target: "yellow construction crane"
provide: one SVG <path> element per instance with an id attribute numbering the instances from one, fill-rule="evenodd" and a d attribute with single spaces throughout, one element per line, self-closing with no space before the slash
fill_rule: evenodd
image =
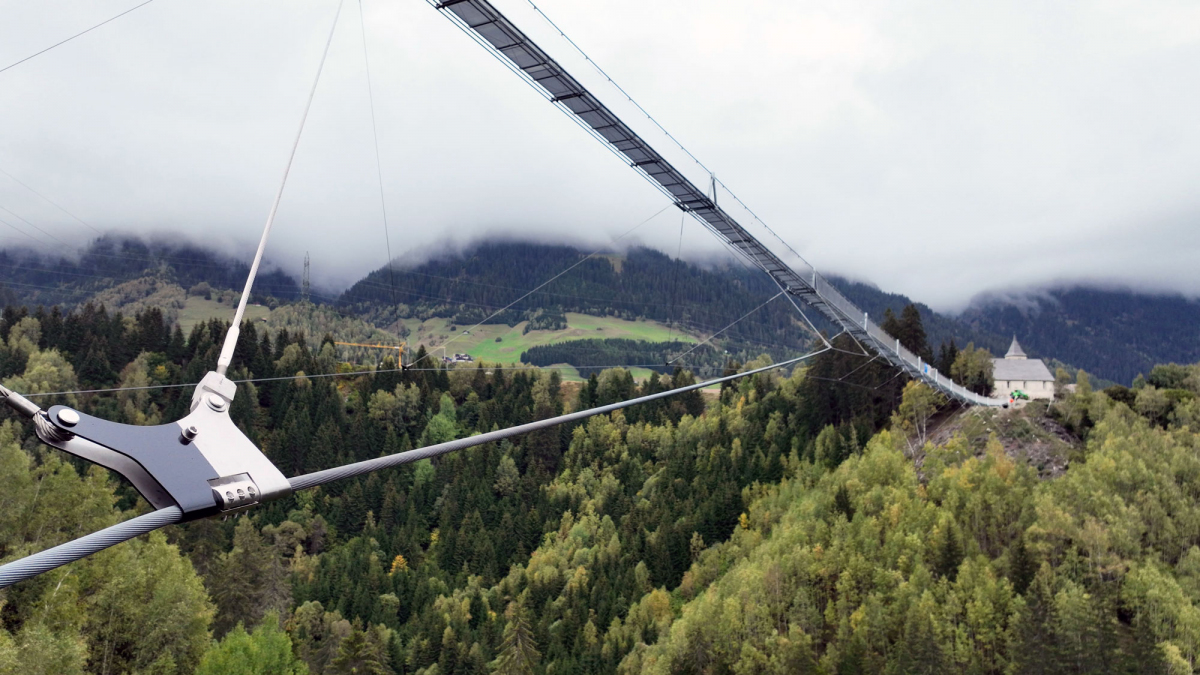
<path id="1" fill-rule="evenodd" d="M 397 363 L 399 367 L 403 368 L 404 364 L 403 359 L 403 351 L 407 342 L 403 342 L 398 345 L 369 344 L 334 341 L 338 345 L 371 348 L 376 348 L 392 350 L 396 350 L 398 354 Z"/>

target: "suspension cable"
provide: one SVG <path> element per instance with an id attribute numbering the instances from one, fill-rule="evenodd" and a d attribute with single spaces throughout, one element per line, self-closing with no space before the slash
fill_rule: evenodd
<path id="1" fill-rule="evenodd" d="M 0 173 L 6 176 L 30 192 L 69 216 L 98 234 L 103 234 L 100 230 L 80 218 L 60 205 L 31 187 L 0 167 Z"/>
<path id="2" fill-rule="evenodd" d="M 112 17 L 41 50 L 0 69 L 0 73 L 4 72 L 34 58 L 52 50 L 83 35 L 103 26 L 152 2 L 155 0 L 145 0 L 145 1 Z"/>
<path id="3" fill-rule="evenodd" d="M 528 4 L 582 57 L 612 86 L 643 114 L 651 122 L 698 166 L 709 174 L 714 186 L 713 202 L 717 201 L 715 188 L 718 184 L 722 188 L 758 222 L 790 251 L 807 264 L 806 260 L 797 252 L 771 228 L 752 210 L 698 158 L 672 134 L 622 87 L 570 37 L 531 0 L 527 0 Z"/>
<path id="4" fill-rule="evenodd" d="M 216 369 L 217 373 L 223 377 L 230 364 L 240 331 L 240 326 L 250 295 L 252 286 L 261 262 L 267 241 L 283 195 L 289 173 L 297 151 L 305 125 L 330 48 L 344 0 L 339 2 L 313 83 L 309 93 L 291 151 L 287 160 L 279 188 L 270 211 L 237 308 L 220 353 Z"/>
<path id="5" fill-rule="evenodd" d="M 611 412 L 639 404 L 709 387 L 791 365 L 828 351 L 828 347 L 814 352 L 759 368 L 641 397 L 490 432 L 291 478 L 289 482 L 293 491 L 315 487 L 339 480 L 398 466 L 416 461 Z M 182 520 L 182 512 L 176 505 L 149 513 L 26 557 L 0 566 L 0 589 L 83 558 L 112 546 Z"/>
<path id="6" fill-rule="evenodd" d="M 396 296 L 394 274 L 394 263 L 390 248 L 390 236 L 382 171 L 372 81 L 370 68 L 363 2 L 359 0 L 358 3 L 364 62 L 369 99 L 369 103 L 378 182 L 387 257 L 388 274 L 393 308 L 398 304 Z"/>
<path id="7" fill-rule="evenodd" d="M 500 309 L 494 312 L 462 333 L 457 334 L 438 347 L 444 350 L 446 346 L 458 339 L 464 334 L 469 333 L 536 292 L 599 254 L 605 248 L 598 248 L 590 254 L 561 271 Z M 673 204 L 668 204 L 653 215 L 637 224 L 614 239 L 612 243 L 616 243 L 642 226 L 657 217 Z M 434 352 L 430 352 L 422 359 L 415 361 L 410 365 L 416 365 L 422 360 L 429 357 Z"/>
<path id="8" fill-rule="evenodd" d="M 781 291 L 723 328 L 716 332 L 706 339 L 698 343 L 685 352 L 668 361 L 668 364 L 674 363 L 685 356 L 691 353 L 703 345 L 708 343 L 722 333 L 766 306 L 785 293 Z"/>

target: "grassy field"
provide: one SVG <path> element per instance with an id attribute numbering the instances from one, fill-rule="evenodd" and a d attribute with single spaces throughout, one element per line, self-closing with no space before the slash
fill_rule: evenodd
<path id="1" fill-rule="evenodd" d="M 404 320 L 405 326 L 410 332 L 407 340 L 414 351 L 419 344 L 440 355 L 444 347 L 446 354 L 466 353 L 478 360 L 499 363 L 517 363 L 522 352 L 534 346 L 584 339 L 619 338 L 659 342 L 669 339 L 696 343 L 697 337 L 669 330 L 665 325 L 650 321 L 629 321 L 612 317 L 599 317 L 567 312 L 568 329 L 552 331 L 540 330 L 523 333 L 526 324 L 522 322 L 512 327 L 503 324 L 479 326 L 468 335 L 463 333 L 470 326 L 456 326 L 453 332 L 447 319 L 437 318 L 422 322 L 416 319 Z M 649 370 L 644 373 L 635 372 L 636 377 L 649 377 Z"/>
<path id="2" fill-rule="evenodd" d="M 665 325 L 650 321 L 630 321 L 612 317 L 599 317 L 575 313 L 567 313 L 568 329 L 552 331 L 541 330 L 524 333 L 525 321 L 512 327 L 502 324 L 480 326 L 467 334 L 463 334 L 469 326 L 455 326 L 452 332 L 449 319 L 437 318 L 427 320 L 409 319 L 401 321 L 410 332 L 407 340 L 410 354 L 415 353 L 419 344 L 440 357 L 444 346 L 446 354 L 467 353 L 476 359 L 493 363 L 518 363 L 522 352 L 535 346 L 582 339 L 620 338 L 656 342 L 671 340 L 694 343 L 698 340 L 696 336 L 672 331 Z M 179 315 L 178 322 L 186 336 L 197 323 L 213 318 L 230 320 L 235 307 L 228 303 L 222 303 L 197 297 L 189 297 Z M 593 369 L 579 370 L 565 363 L 554 366 L 562 375 L 565 382 L 584 382 Z M 256 321 L 271 318 L 271 310 L 264 306 L 250 305 L 246 311 L 246 318 Z M 645 368 L 631 368 L 634 378 L 640 381 L 649 378 L 651 371 Z"/>
<path id="3" fill-rule="evenodd" d="M 564 382 L 585 382 L 593 371 L 599 373 L 599 369 L 588 368 L 582 371 L 569 364 L 563 363 L 550 366 L 547 369 L 553 369 L 559 372 Z M 629 369 L 635 380 L 640 382 L 649 378 L 652 373 L 651 369 L 636 367 Z"/>
<path id="4" fill-rule="evenodd" d="M 184 308 L 180 310 L 178 322 L 185 336 L 189 334 L 193 327 L 198 323 L 213 318 L 219 318 L 228 321 L 232 320 L 236 306 L 229 303 L 220 303 L 197 296 L 192 296 L 187 298 Z M 260 305 L 248 305 L 246 309 L 245 318 L 256 321 L 260 319 L 267 318 L 270 314 L 270 309 Z"/>

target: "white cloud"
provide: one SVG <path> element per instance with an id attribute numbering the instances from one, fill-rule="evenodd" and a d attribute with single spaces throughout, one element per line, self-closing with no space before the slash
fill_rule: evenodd
<path id="1" fill-rule="evenodd" d="M 818 268 L 849 274 L 948 309 L 989 287 L 1090 277 L 1199 294 L 1200 205 L 1192 185 L 1200 167 L 1200 9 L 1187 2 L 816 2 L 726 3 L 713 0 L 611 0 L 603 4 L 545 0 L 539 4 L 600 64 Z M 272 197 L 335 4 L 327 0 L 188 3 L 161 0 L 0 76 L 0 166 L 98 226 L 177 232 L 249 253 Z M 365 2 L 394 255 L 499 232 L 602 244 L 664 206 L 663 198 L 422 1 Z M 310 251 L 320 279 L 349 280 L 385 261 L 356 4 L 347 2 L 269 252 L 286 265 Z M 129 6 L 125 0 L 0 1 L 0 67 Z M 627 104 L 521 0 L 495 0 L 499 7 L 698 182 L 708 177 Z M 0 203 L 70 242 L 86 238 L 88 232 L 0 175 Z M 641 240 L 673 251 L 679 216 L 673 209 L 635 233 Z M 693 223 L 687 248 L 701 254 L 713 246 Z"/>

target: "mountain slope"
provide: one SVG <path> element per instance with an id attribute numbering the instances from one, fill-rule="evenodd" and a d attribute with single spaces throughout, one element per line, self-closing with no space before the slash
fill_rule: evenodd
<path id="1" fill-rule="evenodd" d="M 960 317 L 963 322 L 984 331 L 1018 336 L 1023 346 L 1033 355 L 1055 358 L 1117 382 L 1129 383 L 1140 373 L 1148 373 L 1154 364 L 1168 362 L 1189 363 L 1200 361 L 1200 302 L 1179 296 L 1142 294 L 1131 291 L 1077 287 L 1050 290 L 1015 298 L 983 297 Z"/>
<path id="2" fill-rule="evenodd" d="M 461 253 L 444 255 L 415 265 L 373 271 L 345 291 L 332 306 L 341 314 L 361 317 L 378 326 L 404 332 L 404 326 L 436 317 L 465 328 L 479 322 L 554 276 L 571 269 L 488 322 L 512 326 L 529 319 L 533 329 L 556 329 L 555 321 L 566 312 L 656 321 L 704 337 L 746 316 L 722 335 L 723 347 L 742 354 L 795 352 L 806 347 L 810 337 L 790 304 L 781 298 L 745 316 L 778 291 L 767 275 L 732 264 L 698 264 L 675 260 L 657 251 L 641 247 L 584 261 L 586 253 L 568 246 L 511 242 L 482 242 Z M 1200 361 L 1200 302 L 1176 296 L 1076 287 L 981 297 L 959 317 L 940 314 L 917 302 L 932 350 L 952 339 L 961 347 L 972 341 L 1000 356 L 1015 334 L 1032 356 L 1067 362 L 1106 379 L 1127 383 L 1156 363 Z M 131 309 L 159 305 L 170 319 L 178 314 L 178 291 L 156 296 L 157 289 L 188 289 L 205 282 L 215 289 L 240 290 L 248 266 L 193 244 L 148 242 L 127 237 L 103 236 L 76 259 L 49 256 L 18 249 L 0 250 L 0 303 L 73 307 L 92 299 Z M 878 321 L 888 308 L 897 313 L 912 300 L 864 283 L 831 277 L 835 286 Z M 296 280 L 277 270 L 261 273 L 254 294 L 289 301 L 300 297 Z M 810 312 L 815 324 L 824 331 L 837 331 Z"/>
<path id="3" fill-rule="evenodd" d="M 473 325 L 577 262 L 578 266 L 517 303 L 493 321 L 513 324 L 545 309 L 630 319 L 643 318 L 668 324 L 681 323 L 696 334 L 710 334 L 731 324 L 779 292 L 766 274 L 732 265 L 699 265 L 673 259 L 652 249 L 634 248 L 621 255 L 600 256 L 584 261 L 585 252 L 568 246 L 513 242 L 484 242 L 459 254 L 453 254 L 408 267 L 376 270 L 346 291 L 339 300 L 342 307 L 387 325 L 403 315 L 454 317 L 459 324 Z M 750 315 L 722 335 L 760 350 L 773 348 L 800 349 L 810 340 L 792 306 L 781 297 Z M 932 347 L 953 339 L 961 346 L 971 341 L 996 349 L 1007 346 L 1004 337 L 972 328 L 920 306 Z M 833 278 L 833 283 L 871 315 L 881 318 L 886 308 L 898 312 L 911 301 L 905 296 L 885 293 L 870 285 Z M 806 312 L 820 329 L 837 332 L 815 312 Z M 392 308 L 403 302 L 398 314 Z"/>
<path id="4" fill-rule="evenodd" d="M 106 235 L 91 243 L 78 257 L 56 256 L 20 249 L 0 249 L 0 279 L 8 292 L 8 301 L 13 303 L 74 306 L 84 303 L 97 293 L 143 277 L 155 277 L 187 289 L 202 282 L 219 289 L 241 289 L 249 269 L 247 264 L 199 246 L 187 243 L 148 242 L 134 237 Z M 299 283 L 279 270 L 261 270 L 255 285 L 255 296 L 269 296 L 287 300 L 299 298 Z"/>

